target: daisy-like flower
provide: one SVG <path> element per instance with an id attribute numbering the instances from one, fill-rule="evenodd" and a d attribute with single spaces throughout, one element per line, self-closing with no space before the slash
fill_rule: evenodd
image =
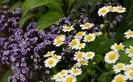
<path id="1" fill-rule="evenodd" d="M 56 66 L 56 65 L 59 61 L 59 60 L 51 58 L 49 58 L 44 61 L 45 65 L 45 67 L 51 68 Z"/>
<path id="2" fill-rule="evenodd" d="M 77 65 L 76 63 L 77 67 L 79 67 L 83 65 L 88 65 L 88 60 L 84 59 L 80 59 L 79 61 L 78 59 Z"/>
<path id="3" fill-rule="evenodd" d="M 79 39 L 83 39 L 81 38 L 86 35 L 86 33 L 82 31 L 80 31 L 77 33 L 76 34 L 75 38 Z"/>
<path id="4" fill-rule="evenodd" d="M 68 70 L 63 70 L 61 71 L 57 74 L 61 77 L 67 76 L 69 72 Z"/>
<path id="5" fill-rule="evenodd" d="M 80 43 L 79 39 L 73 39 L 69 44 L 69 45 L 72 49 L 76 49 L 78 44 Z"/>
<path id="6" fill-rule="evenodd" d="M 61 58 L 61 56 L 56 55 L 52 55 L 53 60 L 54 59 L 56 59 L 60 60 Z"/>
<path id="7" fill-rule="evenodd" d="M 130 61 L 131 64 L 133 64 L 133 57 Z"/>
<path id="8" fill-rule="evenodd" d="M 126 48 L 125 53 L 128 54 L 129 57 L 133 57 L 133 46 L 128 47 L 130 48 Z"/>
<path id="9" fill-rule="evenodd" d="M 104 17 L 109 11 L 109 9 L 108 8 L 104 6 L 105 7 L 103 7 L 98 10 L 98 14 L 99 16 L 103 16 Z"/>
<path id="10" fill-rule="evenodd" d="M 82 72 L 82 70 L 78 68 L 71 68 L 71 70 L 69 70 L 70 74 L 74 76 L 80 75 Z"/>
<path id="11" fill-rule="evenodd" d="M 94 25 L 93 23 L 87 23 L 89 22 L 82 24 L 80 26 L 82 30 L 83 28 L 83 30 L 92 28 Z"/>
<path id="12" fill-rule="evenodd" d="M 93 59 L 93 58 L 95 55 L 95 53 L 90 51 L 91 52 L 87 52 L 85 56 L 85 59 L 89 60 L 87 59 Z"/>
<path id="13" fill-rule="evenodd" d="M 131 71 L 127 71 L 126 70 L 125 75 L 129 80 L 133 80 L 133 70 L 129 70 Z"/>
<path id="14" fill-rule="evenodd" d="M 63 31 L 65 32 L 69 32 L 73 30 L 74 30 L 73 26 L 63 26 Z"/>
<path id="15" fill-rule="evenodd" d="M 119 64 L 113 65 L 113 68 L 115 73 L 119 73 L 120 71 L 125 70 L 125 64 L 121 63 L 117 63 Z"/>
<path id="16" fill-rule="evenodd" d="M 89 34 L 85 36 L 83 41 L 85 42 L 89 42 L 94 41 L 96 37 L 95 36 L 93 33 L 89 33 Z"/>
<path id="17" fill-rule="evenodd" d="M 46 55 L 43 56 L 45 57 L 49 57 L 53 55 L 54 55 L 55 51 L 48 51 Z"/>
<path id="18" fill-rule="evenodd" d="M 107 7 L 110 13 L 111 12 L 115 12 L 116 10 L 115 11 L 116 8 L 112 6 L 107 6 Z"/>
<path id="19" fill-rule="evenodd" d="M 67 75 L 67 77 L 66 75 L 62 82 L 76 82 L 77 80 L 75 76 L 71 75 Z"/>
<path id="20" fill-rule="evenodd" d="M 126 82 L 127 78 L 123 75 L 122 74 L 118 74 L 118 76 L 117 74 L 111 82 Z"/>
<path id="21" fill-rule="evenodd" d="M 80 51 L 76 52 L 75 51 L 74 57 L 75 55 L 74 60 L 78 60 L 83 58 L 85 55 L 85 53 Z"/>
<path id="22" fill-rule="evenodd" d="M 61 82 L 62 80 L 62 78 L 59 74 L 59 73 L 55 75 L 51 78 L 57 82 Z"/>
<path id="23" fill-rule="evenodd" d="M 133 64 L 129 64 L 131 65 L 126 65 L 125 71 L 129 71 L 132 70 L 133 72 Z"/>
<path id="24" fill-rule="evenodd" d="M 54 40 L 54 44 L 53 42 L 54 45 L 59 47 L 61 45 L 64 43 L 65 37 L 64 35 L 58 35 Z"/>
<path id="25" fill-rule="evenodd" d="M 121 6 L 116 6 L 118 7 L 115 7 L 116 12 L 121 13 L 122 13 L 126 12 L 126 8 L 125 8 Z"/>
<path id="26" fill-rule="evenodd" d="M 95 32 L 94 34 L 95 36 L 99 36 L 102 35 L 102 32 Z"/>
<path id="27" fill-rule="evenodd" d="M 133 38 L 133 31 L 129 30 L 128 31 L 124 33 L 126 38 L 129 39 L 129 38 Z"/>
<path id="28" fill-rule="evenodd" d="M 115 51 L 122 50 L 124 50 L 124 46 L 121 42 L 119 45 L 117 43 L 113 43 L 115 44 L 111 46 L 111 49 Z"/>
<path id="29" fill-rule="evenodd" d="M 84 48 L 85 48 L 86 44 L 84 43 L 80 43 L 78 44 L 76 49 L 80 50 Z"/>
<path id="30" fill-rule="evenodd" d="M 118 59 L 119 58 L 119 54 L 118 53 L 114 51 L 109 51 L 111 52 L 106 53 L 104 60 L 105 58 L 105 62 L 110 63 L 115 63 Z"/>

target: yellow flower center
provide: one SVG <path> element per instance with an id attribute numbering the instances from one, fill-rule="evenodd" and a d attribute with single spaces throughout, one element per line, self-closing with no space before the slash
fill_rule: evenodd
<path id="1" fill-rule="evenodd" d="M 110 59 L 108 60 L 112 60 L 115 59 L 115 54 L 110 54 L 108 58 Z"/>
<path id="2" fill-rule="evenodd" d="M 102 14 L 106 13 L 106 10 L 104 9 L 102 10 L 101 11 Z"/>
<path id="3" fill-rule="evenodd" d="M 115 9 L 113 7 L 109 7 L 110 12 L 111 11 Z"/>
<path id="4" fill-rule="evenodd" d="M 91 25 L 89 23 L 85 23 L 84 26 L 85 27 L 89 27 Z"/>
<path id="5" fill-rule="evenodd" d="M 116 45 L 115 48 L 118 50 L 120 50 L 121 46 L 120 45 Z"/>
<path id="6" fill-rule="evenodd" d="M 115 82 L 123 82 L 123 79 L 121 77 L 117 77 Z"/>
<path id="7" fill-rule="evenodd" d="M 73 72 L 74 73 L 78 73 L 78 70 L 74 69 Z"/>
<path id="8" fill-rule="evenodd" d="M 130 67 L 127 69 L 128 71 L 133 70 L 133 67 Z"/>
<path id="9" fill-rule="evenodd" d="M 48 52 L 48 56 L 51 56 L 52 54 L 52 52 Z"/>
<path id="10" fill-rule="evenodd" d="M 83 45 L 82 44 L 78 44 L 78 47 L 81 48 L 82 48 Z"/>
<path id="11" fill-rule="evenodd" d="M 59 35 L 55 38 L 58 39 L 62 38 L 61 37 L 61 35 Z"/>
<path id="12" fill-rule="evenodd" d="M 123 65 L 118 65 L 117 67 L 118 69 L 122 69 L 123 67 Z"/>
<path id="13" fill-rule="evenodd" d="M 78 36 L 82 36 L 83 32 L 79 32 L 75 35 Z"/>
<path id="14" fill-rule="evenodd" d="M 68 78 L 66 78 L 66 82 L 72 82 L 73 79 L 70 77 Z"/>
<path id="15" fill-rule="evenodd" d="M 77 44 L 76 40 L 72 40 L 70 44 L 73 46 Z"/>
<path id="16" fill-rule="evenodd" d="M 89 35 L 85 38 L 88 40 L 91 40 L 92 38 L 93 37 Z"/>
<path id="17" fill-rule="evenodd" d="M 62 42 L 62 40 L 61 39 L 57 39 L 56 44 L 61 44 Z"/>
<path id="18" fill-rule="evenodd" d="M 128 35 L 133 35 L 133 34 L 132 30 L 131 32 L 128 32 Z"/>
<path id="19" fill-rule="evenodd" d="M 66 30 L 68 31 L 72 28 L 70 26 L 66 26 L 65 29 Z"/>
<path id="20" fill-rule="evenodd" d="M 52 58 L 57 59 L 57 56 L 53 55 Z"/>
<path id="21" fill-rule="evenodd" d="M 124 9 L 121 7 L 116 8 L 120 11 L 122 11 Z"/>
<path id="22" fill-rule="evenodd" d="M 77 53 L 76 57 L 79 58 L 83 57 L 82 56 L 82 53 Z"/>
<path id="23" fill-rule="evenodd" d="M 85 63 L 84 59 L 83 61 L 82 59 L 80 62 L 81 65 L 84 65 Z"/>
<path id="24" fill-rule="evenodd" d="M 129 49 L 130 53 L 133 53 L 133 47 Z"/>
<path id="25" fill-rule="evenodd" d="M 53 60 L 49 60 L 48 63 L 49 64 L 51 65 L 55 62 Z"/>
<path id="26" fill-rule="evenodd" d="M 64 75 L 66 73 L 63 71 L 59 73 L 62 75 Z"/>
<path id="27" fill-rule="evenodd" d="M 89 53 L 88 52 L 87 56 L 90 57 L 93 55 Z"/>
<path id="28" fill-rule="evenodd" d="M 130 72 L 129 74 L 132 78 L 133 76 L 133 72 Z"/>

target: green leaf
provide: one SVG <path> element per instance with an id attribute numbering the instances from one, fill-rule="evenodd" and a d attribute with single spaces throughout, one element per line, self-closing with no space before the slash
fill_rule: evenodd
<path id="1" fill-rule="evenodd" d="M 8 82 L 8 77 L 11 75 L 13 75 L 12 70 L 8 70 L 4 75 L 2 79 L 2 82 Z"/>
<path id="2" fill-rule="evenodd" d="M 72 7 L 76 1 L 77 0 L 69 0 L 68 7 L 68 11 L 69 13 Z"/>
<path id="3" fill-rule="evenodd" d="M 0 3 L 6 3 L 10 1 L 11 0 L 0 0 Z"/>
<path id="4" fill-rule="evenodd" d="M 63 17 L 60 13 L 52 11 L 45 14 L 46 15 L 41 16 L 37 23 L 37 29 L 39 29 L 40 30 L 45 28 L 53 24 L 54 24 L 54 23 L 59 21 L 59 19 Z"/>
<path id="5" fill-rule="evenodd" d="M 123 44 L 125 47 L 129 47 L 130 45 L 133 46 L 133 39 L 129 39 L 127 40 L 128 39 L 124 40 Z"/>
<path id="6" fill-rule="evenodd" d="M 23 2 L 19 1 L 15 3 L 10 7 L 10 11 L 12 11 L 16 8 L 21 6 L 23 4 L 21 3 Z"/>
<path id="7" fill-rule="evenodd" d="M 32 17 L 36 15 L 34 14 L 29 14 L 27 15 L 23 17 L 22 16 L 19 22 L 19 26 L 22 27 L 25 23 L 27 21 Z"/>
<path id="8" fill-rule="evenodd" d="M 26 0 L 22 6 L 22 13 L 24 17 L 30 9 L 34 8 L 45 5 L 51 3 L 52 3 L 56 0 Z"/>

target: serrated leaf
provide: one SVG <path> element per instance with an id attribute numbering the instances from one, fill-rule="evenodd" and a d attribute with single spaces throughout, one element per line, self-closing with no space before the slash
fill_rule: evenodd
<path id="1" fill-rule="evenodd" d="M 21 3 L 23 2 L 19 1 L 15 3 L 10 7 L 10 11 L 12 11 L 16 8 L 21 6 L 23 4 Z"/>
<path id="2" fill-rule="evenodd" d="M 42 29 L 46 28 L 51 25 L 55 23 L 56 21 L 57 23 L 59 19 L 63 17 L 60 13 L 51 11 L 51 12 L 46 13 L 45 15 L 41 16 L 37 23 L 37 29 L 41 30 Z"/>
<path id="3" fill-rule="evenodd" d="M 2 82 L 8 82 L 8 77 L 13 74 L 12 71 L 13 70 L 8 70 L 4 75 L 2 79 Z"/>
<path id="4" fill-rule="evenodd" d="M 26 0 L 22 6 L 22 13 L 24 17 L 30 9 L 34 8 L 48 4 L 54 2 L 56 0 Z"/>
<path id="5" fill-rule="evenodd" d="M 32 17 L 36 15 L 34 14 L 29 14 L 27 15 L 23 17 L 22 16 L 19 22 L 19 26 L 22 27 L 25 23 L 27 21 Z"/>

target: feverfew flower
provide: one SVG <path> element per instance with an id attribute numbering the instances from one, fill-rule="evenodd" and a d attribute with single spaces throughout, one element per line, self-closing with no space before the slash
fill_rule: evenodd
<path id="1" fill-rule="evenodd" d="M 133 57 L 133 46 L 128 47 L 130 48 L 126 48 L 125 53 L 128 54 L 129 57 Z"/>
<path id="2" fill-rule="evenodd" d="M 118 60 L 119 56 L 118 52 L 113 51 L 109 51 L 111 52 L 106 53 L 105 58 L 104 57 L 105 62 L 110 63 L 114 63 Z"/>
<path id="3" fill-rule="evenodd" d="M 95 53 L 90 51 L 91 52 L 87 52 L 85 56 L 85 59 L 89 60 L 87 59 L 93 59 L 93 58 L 95 55 Z"/>
<path id="4" fill-rule="evenodd" d="M 130 65 L 126 65 L 125 71 L 129 71 L 132 70 L 133 72 L 133 64 L 128 64 Z"/>
<path id="5" fill-rule="evenodd" d="M 133 38 L 133 31 L 129 30 L 128 31 L 124 33 L 126 38 L 129 39 L 129 38 Z"/>
<path id="6" fill-rule="evenodd" d="M 124 50 L 124 46 L 121 42 L 119 45 L 117 43 L 113 43 L 115 44 L 111 46 L 111 49 L 115 51 L 122 50 Z"/>
<path id="7" fill-rule="evenodd" d="M 118 74 L 118 76 L 117 74 L 111 82 L 126 82 L 127 79 L 126 76 L 122 75 L 123 74 Z"/>
<path id="8" fill-rule="evenodd" d="M 131 71 L 127 71 L 126 70 L 125 75 L 129 80 L 133 80 L 133 70 L 129 70 Z"/>
<path id="9" fill-rule="evenodd" d="M 51 58 L 49 58 L 44 61 L 45 65 L 45 67 L 47 67 L 51 68 L 56 66 L 56 65 L 59 61 L 59 60 Z"/>
<path id="10" fill-rule="evenodd" d="M 79 39 L 83 39 L 81 38 L 86 35 L 86 33 L 82 31 L 80 31 L 77 33 L 76 34 L 75 38 Z"/>
<path id="11" fill-rule="evenodd" d="M 78 44 L 80 43 L 79 39 L 73 39 L 69 44 L 69 45 L 72 49 L 76 49 Z"/>
<path id="12" fill-rule="evenodd" d="M 74 57 L 75 55 L 74 60 L 78 60 L 83 58 L 85 55 L 85 53 L 80 51 L 76 52 L 75 51 Z"/>
<path id="13" fill-rule="evenodd" d="M 84 29 L 83 30 L 92 28 L 94 25 L 93 23 L 83 23 L 85 24 L 81 24 L 80 27 L 83 27 L 80 29 Z"/>
<path id="14" fill-rule="evenodd" d="M 115 11 L 119 13 L 123 13 L 126 12 L 126 8 L 125 8 L 121 6 L 117 6 L 116 8 L 115 6 Z"/>
<path id="15" fill-rule="evenodd" d="M 64 43 L 65 37 L 64 35 L 58 35 L 54 40 L 54 44 L 53 42 L 54 45 L 59 47 L 61 45 Z"/>
<path id="16" fill-rule="evenodd" d="M 110 13 L 111 12 L 115 12 L 116 10 L 115 11 L 116 8 L 112 6 L 107 6 L 107 7 Z"/>
<path id="17" fill-rule="evenodd" d="M 109 11 L 109 9 L 108 8 L 104 6 L 105 7 L 103 7 L 98 10 L 98 14 L 99 16 L 103 16 L 104 17 Z"/>
<path id="18" fill-rule="evenodd" d="M 89 34 L 85 36 L 83 41 L 85 42 L 89 42 L 94 41 L 96 37 L 95 36 L 93 33 L 89 33 Z"/>
<path id="19" fill-rule="evenodd" d="M 84 43 L 80 43 L 78 44 L 76 49 L 80 50 L 84 48 L 85 48 L 86 44 Z"/>
<path id="20" fill-rule="evenodd" d="M 63 26 L 63 31 L 65 32 L 69 32 L 73 30 L 74 30 L 73 26 Z"/>
<path id="21" fill-rule="evenodd" d="M 53 55 L 54 55 L 55 51 L 48 51 L 46 55 L 43 56 L 45 57 L 49 57 Z"/>
<path id="22" fill-rule="evenodd" d="M 66 75 L 62 82 L 76 82 L 77 80 L 75 76 L 71 75 L 67 75 L 67 77 Z"/>
<path id="23" fill-rule="evenodd" d="M 88 65 L 88 60 L 84 59 L 82 59 L 78 60 L 78 62 L 76 64 L 77 67 L 79 67 L 83 65 Z"/>
<path id="24" fill-rule="evenodd" d="M 56 55 L 52 55 L 53 60 L 54 59 L 56 59 L 60 60 L 61 58 L 61 56 Z"/>
<path id="25" fill-rule="evenodd" d="M 69 70 L 69 73 L 74 76 L 80 75 L 82 72 L 82 70 L 78 68 L 71 68 L 71 70 Z"/>
<path id="26" fill-rule="evenodd" d="M 120 71 L 125 70 L 125 64 L 121 63 L 117 63 L 119 64 L 113 65 L 113 70 L 114 68 L 115 73 L 119 73 Z"/>
<path id="27" fill-rule="evenodd" d="M 67 76 L 69 72 L 68 70 L 63 70 L 61 71 L 57 74 L 61 77 Z"/>

